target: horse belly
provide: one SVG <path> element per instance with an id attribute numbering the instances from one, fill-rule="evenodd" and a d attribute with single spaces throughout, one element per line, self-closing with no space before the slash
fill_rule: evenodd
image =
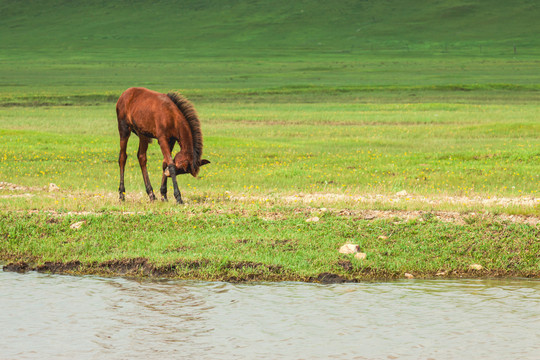
<path id="1" fill-rule="evenodd" d="M 133 112 L 131 116 L 128 116 L 127 123 L 128 127 L 138 136 L 142 135 L 149 138 L 157 138 L 159 135 L 157 129 L 156 123 L 155 114 L 145 109 L 141 109 L 141 110 Z"/>
<path id="2" fill-rule="evenodd" d="M 170 100 L 166 95 L 162 94 L 142 88 L 130 88 L 122 94 L 117 104 L 118 116 L 123 119 L 130 130 L 138 136 L 144 136 L 150 138 L 161 138 L 159 137 L 171 138 L 169 133 L 175 127 L 172 122 L 173 118 L 169 104 Z"/>

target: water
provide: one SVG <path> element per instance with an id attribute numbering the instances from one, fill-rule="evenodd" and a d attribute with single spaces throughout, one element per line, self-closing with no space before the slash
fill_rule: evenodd
<path id="1" fill-rule="evenodd" d="M 0 272 L 0 359 L 171 359 L 176 358 L 223 359 L 540 359 L 540 281 L 487 281 L 483 280 L 445 281 L 404 281 L 400 282 L 328 285 L 295 283 L 257 284 L 239 284 L 172 281 L 137 281 L 119 278 L 77 277 L 32 273 L 23 274 Z"/>

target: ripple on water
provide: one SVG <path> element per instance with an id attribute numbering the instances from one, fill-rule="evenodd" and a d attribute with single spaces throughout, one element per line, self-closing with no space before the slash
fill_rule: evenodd
<path id="1" fill-rule="evenodd" d="M 176 357 L 206 359 L 284 358 L 297 359 L 356 358 L 361 359 L 424 358 L 445 359 L 468 358 L 496 359 L 507 358 L 535 359 L 540 348 L 540 282 L 515 280 L 450 280 L 324 285 L 299 283 L 241 284 L 168 281 L 138 281 L 119 278 L 77 277 L 33 273 L 21 274 L 0 272 L 0 347 L 3 359 L 140 358 Z"/>

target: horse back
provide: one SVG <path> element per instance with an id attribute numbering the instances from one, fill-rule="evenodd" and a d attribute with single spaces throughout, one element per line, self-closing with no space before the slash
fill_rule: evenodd
<path id="1" fill-rule="evenodd" d="M 116 105 L 117 117 L 119 125 L 124 125 L 137 134 L 141 134 L 151 138 L 158 138 L 165 132 L 170 133 L 175 127 L 175 123 L 181 115 L 175 105 L 166 94 L 162 94 L 148 89 L 138 87 L 134 87 L 126 90 L 120 97 Z"/>

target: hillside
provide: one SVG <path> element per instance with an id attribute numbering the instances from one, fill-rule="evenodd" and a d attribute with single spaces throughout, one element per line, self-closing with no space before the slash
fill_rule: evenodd
<path id="1" fill-rule="evenodd" d="M 414 0 L 372 1 L 258 1 L 209 0 L 113 1 L 93 0 L 78 2 L 64 0 L 24 1 L 1 0 L 0 103 L 20 103 L 12 97 L 39 96 L 81 94 L 98 94 L 101 99 L 116 98 L 121 90 L 134 85 L 146 86 L 157 90 L 186 89 L 191 96 L 212 90 L 242 89 L 245 93 L 265 91 L 290 93 L 302 90 L 322 89 L 326 94 L 385 88 L 474 89 L 480 88 L 537 90 L 540 83 L 539 63 L 540 49 L 540 5 L 533 0 L 505 1 L 418 1 Z"/>
<path id="2" fill-rule="evenodd" d="M 45 8 L 42 1 L 0 1 L 2 48 L 12 50 L 57 49 L 61 51 L 96 51 L 107 49 L 123 49 L 150 50 L 155 49 L 202 50 L 206 53 L 209 47 L 217 52 L 232 49 L 240 50 L 244 56 L 252 50 L 272 51 L 277 49 L 338 50 L 344 51 L 381 49 L 394 50 L 447 50 L 452 49 L 484 51 L 505 49 L 511 51 L 514 44 L 525 52 L 538 52 L 540 25 L 540 3 L 531 0 L 509 1 L 418 1 L 414 0 L 392 1 L 271 1 L 173 0 L 151 1 L 106 1 L 100 0 L 77 2 L 62 0 L 48 0 Z"/>

